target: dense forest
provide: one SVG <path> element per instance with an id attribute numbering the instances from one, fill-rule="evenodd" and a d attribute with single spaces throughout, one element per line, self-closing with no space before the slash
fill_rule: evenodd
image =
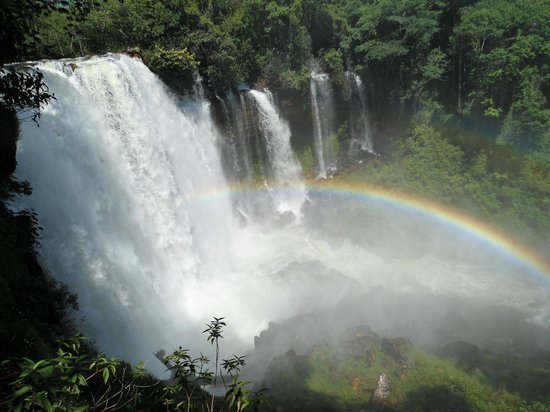
<path id="1" fill-rule="evenodd" d="M 284 101 L 293 101 L 308 106 L 309 79 L 312 68 L 328 73 L 341 101 L 350 100 L 350 91 L 344 75 L 349 70 L 368 80 L 369 108 L 375 120 L 374 127 L 381 151 L 392 156 L 391 162 L 377 161 L 356 172 L 377 184 L 414 191 L 457 206 L 502 227 L 537 247 L 548 235 L 548 189 L 549 115 L 548 100 L 549 35 L 547 25 L 549 9 L 548 1 L 375 1 L 130 1 L 81 1 L 53 7 L 46 2 L 27 2 L 4 9 L 4 35 L 14 46 L 2 53 L 4 62 L 67 57 L 137 49 L 147 64 L 174 88 L 181 90 L 190 85 L 197 69 L 211 96 L 222 96 L 243 82 L 269 86 Z M 312 168 L 308 148 L 312 145 L 298 138 L 293 140 L 306 168 Z M 294 103 L 290 110 L 301 111 Z"/>
<path id="2" fill-rule="evenodd" d="M 199 74 L 212 105 L 244 85 L 268 86 L 274 93 L 283 113 L 287 113 L 293 132 L 292 144 L 308 178 L 315 178 L 311 142 L 306 137 L 298 115 L 311 112 L 309 92 L 311 71 L 328 73 L 339 103 L 349 102 L 352 94 L 346 73 L 356 73 L 366 84 L 377 154 L 366 154 L 366 161 L 350 162 L 343 149 L 350 132 L 346 121 L 340 122 L 335 150 L 343 165 L 332 179 L 359 181 L 432 199 L 490 223 L 545 257 L 549 254 L 550 229 L 550 0 L 5 0 L 0 11 L 0 295 L 0 356 L 3 365 L 0 380 L 0 407 L 12 410 L 152 410 L 215 410 L 249 410 L 263 406 L 263 391 L 246 390 L 238 377 L 244 362 L 240 357 L 224 361 L 223 368 L 232 381 L 224 401 L 194 388 L 218 377 L 218 362 L 213 376 L 202 369 L 208 360 L 192 357 L 182 349 L 162 358 L 175 379 L 169 384 L 161 384 L 138 367 L 101 355 L 78 335 L 70 314 L 78 309 L 77 298 L 38 265 L 40 229 L 33 211 L 12 212 L 10 202 L 33 191 L 29 184 L 13 178 L 20 120 L 40 123 L 40 111 L 55 97 L 44 83 L 42 73 L 20 62 L 114 53 L 135 54 L 177 94 L 186 94 Z M 386 410 L 495 410 L 548 410 L 550 400 L 544 390 L 503 392 L 497 385 L 484 387 L 448 362 L 433 366 L 435 374 L 450 367 L 480 409 L 455 403 L 448 409 L 436 409 L 446 392 L 420 393 Z M 208 342 L 217 347 L 224 323 L 217 317 L 207 330 Z M 285 400 L 287 411 L 304 402 L 303 392 Z M 416 362 L 442 362 L 412 348 Z M 283 399 L 293 390 L 276 384 L 273 393 Z M 376 355 L 394 362 L 376 339 Z M 306 358 L 287 356 L 279 362 L 308 363 Z M 312 357 L 331 358 L 323 349 L 317 349 Z M 340 410 L 348 404 L 328 406 L 328 410 Z M 275 361 L 270 374 L 279 373 Z M 309 410 L 320 410 L 314 402 Z"/>

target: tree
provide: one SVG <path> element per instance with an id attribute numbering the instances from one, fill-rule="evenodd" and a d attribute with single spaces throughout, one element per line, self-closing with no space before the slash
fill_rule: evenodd
<path id="1" fill-rule="evenodd" d="M 80 21 L 94 3 L 89 0 L 5 0 L 2 5 L 2 10 L 0 14 L 0 109 L 7 112 L 18 113 L 29 110 L 29 118 L 36 121 L 39 117 L 41 108 L 54 98 L 43 81 L 43 74 L 37 69 L 23 65 L 10 66 L 6 68 L 5 63 L 24 60 L 28 58 L 35 58 L 41 54 L 42 45 L 37 26 L 37 21 L 42 17 L 56 12 L 68 15 L 70 21 Z M 2 136 L 4 141 L 7 136 Z"/>
<path id="2" fill-rule="evenodd" d="M 446 70 L 446 61 L 440 52 L 435 52 L 434 42 L 440 29 L 439 19 L 443 9 L 443 2 L 438 0 L 413 0 L 409 1 L 383 0 L 375 3 L 363 5 L 355 15 L 355 22 L 350 30 L 350 47 L 353 58 L 361 71 L 367 68 L 378 78 L 383 80 L 384 87 L 391 93 L 380 93 L 381 95 L 392 94 L 395 101 L 410 101 L 418 103 L 425 85 L 432 80 L 441 78 L 442 73 Z"/>
<path id="3" fill-rule="evenodd" d="M 484 0 L 460 10 L 460 21 L 454 30 L 452 45 L 463 54 L 459 69 L 464 75 L 460 85 L 461 91 L 457 108 L 465 114 L 476 116 L 479 112 L 485 120 L 498 128 L 503 124 L 498 143 L 515 146 L 530 151 L 543 149 L 550 123 L 546 94 L 550 84 L 550 33 L 546 27 L 550 17 L 550 5 L 548 0 L 520 1 Z"/>
<path id="4" fill-rule="evenodd" d="M 157 355 L 172 373 L 174 383 L 167 385 L 164 389 L 163 401 L 167 408 L 173 407 L 177 409 L 196 410 L 206 410 L 210 412 L 226 408 L 239 412 L 249 409 L 256 411 L 265 403 L 264 393 L 267 389 L 263 388 L 258 391 L 253 391 L 245 388 L 252 382 L 239 380 L 240 369 L 245 366 L 244 356 L 235 355 L 229 359 L 223 359 L 219 363 L 219 355 L 220 351 L 219 340 L 223 338 L 223 329 L 226 325 L 223 317 L 218 318 L 214 317 L 203 332 L 207 335 L 207 341 L 215 346 L 215 352 L 214 373 L 208 369 L 209 359 L 202 354 L 194 359 L 185 348 L 180 347 L 168 356 L 164 356 L 164 351 L 159 351 Z M 211 396 L 202 389 L 207 385 L 217 386 L 219 376 L 226 392 L 224 401 L 217 399 L 213 392 Z M 225 380 L 229 378 L 229 383 Z"/>

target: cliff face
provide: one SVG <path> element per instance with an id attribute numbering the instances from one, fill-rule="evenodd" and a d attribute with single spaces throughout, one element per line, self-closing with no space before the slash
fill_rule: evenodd
<path id="1" fill-rule="evenodd" d="M 376 103 L 372 96 L 376 94 L 373 88 L 353 73 L 346 72 L 346 88 L 339 87 L 328 74 L 311 74 L 311 78 L 307 85 L 299 89 L 291 89 L 258 83 L 231 91 L 222 96 L 214 94 L 209 96 L 215 119 L 223 135 L 229 139 L 239 138 L 234 122 L 234 113 L 228 117 L 228 110 L 240 101 L 252 89 L 264 90 L 269 88 L 281 116 L 290 127 L 292 149 L 301 161 L 304 172 L 311 177 L 322 177 L 353 166 L 358 163 L 372 158 L 373 156 L 390 152 L 392 140 L 399 135 L 399 113 L 391 113 L 391 121 L 387 121 L 390 114 L 384 113 L 382 105 Z M 253 115 L 242 107 L 239 111 L 244 122 L 254 122 L 254 119 L 244 119 L 244 117 Z M 391 128 L 381 126 L 387 123 L 392 124 Z M 315 78 L 322 79 L 317 84 Z"/>

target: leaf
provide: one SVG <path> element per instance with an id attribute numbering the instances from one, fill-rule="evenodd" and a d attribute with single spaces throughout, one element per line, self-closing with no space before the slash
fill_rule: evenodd
<path id="1" fill-rule="evenodd" d="M 37 361 L 33 366 L 32 369 L 35 370 L 41 365 L 45 363 L 46 361 L 45 359 Z"/>
<path id="2" fill-rule="evenodd" d="M 104 368 L 102 373 L 104 382 L 106 385 L 109 378 L 109 372 L 108 368 Z"/>
<path id="3" fill-rule="evenodd" d="M 53 374 L 55 370 L 55 369 L 54 365 L 49 365 L 47 366 L 42 368 L 38 371 L 45 377 L 51 377 Z"/>
<path id="4" fill-rule="evenodd" d="M 78 379 L 78 382 L 83 386 L 87 386 L 87 382 L 85 377 L 81 374 L 79 374 L 77 375 Z"/>
<path id="5" fill-rule="evenodd" d="M 32 390 L 32 386 L 27 385 L 17 390 L 13 395 L 15 397 L 19 397 L 27 393 Z"/>
<path id="6" fill-rule="evenodd" d="M 47 397 L 46 393 L 45 392 L 41 392 L 37 394 L 37 400 L 39 404 L 46 412 L 50 412 L 54 410 L 50 402 Z"/>

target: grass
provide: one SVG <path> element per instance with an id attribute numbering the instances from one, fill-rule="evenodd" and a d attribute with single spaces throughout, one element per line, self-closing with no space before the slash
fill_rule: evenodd
<path id="1" fill-rule="evenodd" d="M 268 381 L 273 398 L 273 407 L 282 406 L 285 411 L 309 411 L 318 410 L 335 411 L 380 410 L 381 406 L 372 404 L 371 397 L 377 385 L 380 374 L 385 373 L 391 381 L 390 393 L 383 406 L 383 411 L 440 411 L 483 412 L 550 411 L 550 399 L 548 393 L 550 386 L 550 369 L 531 368 L 519 361 L 509 361 L 505 358 L 492 354 L 483 354 L 475 368 L 468 370 L 455 361 L 429 354 L 414 346 L 408 344 L 401 358 L 380 343 L 359 338 L 337 346 L 324 345 L 316 347 L 306 356 L 293 355 L 291 360 L 276 360 L 272 365 Z"/>

